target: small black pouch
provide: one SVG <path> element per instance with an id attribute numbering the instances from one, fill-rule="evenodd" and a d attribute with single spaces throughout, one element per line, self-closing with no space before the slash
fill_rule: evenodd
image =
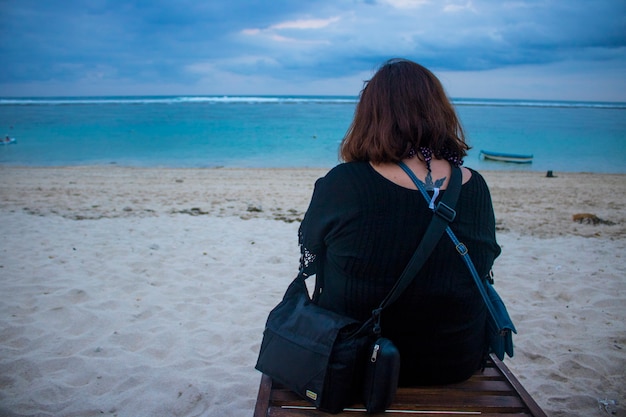
<path id="1" fill-rule="evenodd" d="M 391 340 L 380 336 L 374 343 L 366 365 L 363 392 L 363 400 L 365 407 L 369 413 L 383 412 L 393 401 L 397 389 L 400 370 L 400 355 L 398 350 Z"/>

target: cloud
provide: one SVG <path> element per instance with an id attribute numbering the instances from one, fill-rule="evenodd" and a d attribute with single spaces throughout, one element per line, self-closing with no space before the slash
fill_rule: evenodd
<path id="1" fill-rule="evenodd" d="M 339 21 L 340 17 L 333 17 L 325 19 L 301 19 L 297 20 L 280 22 L 272 25 L 266 28 L 249 28 L 241 30 L 241 34 L 254 37 L 255 36 L 263 37 L 265 41 L 286 42 L 296 43 L 300 46 L 322 44 L 327 44 L 331 43 L 323 38 L 319 39 L 311 39 L 310 35 L 302 37 L 302 32 L 318 31 L 327 27 L 330 25 Z"/>
<path id="2" fill-rule="evenodd" d="M 441 71 L 436 73 L 441 80 L 450 96 L 460 98 L 510 98 L 536 100 L 558 100 L 620 101 L 625 102 L 626 80 L 624 73 L 624 66 L 613 61 L 603 62 L 597 62 L 563 61 L 550 64 L 513 66 L 483 71 Z"/>
<path id="3" fill-rule="evenodd" d="M 385 0 L 384 2 L 396 8 L 401 9 L 413 9 L 417 8 L 432 2 L 429 0 Z"/>
<path id="4" fill-rule="evenodd" d="M 475 13 L 477 12 L 473 5 L 471 1 L 468 1 L 464 4 L 446 4 L 442 10 L 446 13 L 456 13 L 466 11 L 470 11 Z"/>
<path id="5" fill-rule="evenodd" d="M 268 28 L 274 30 L 289 29 L 321 29 L 326 27 L 340 20 L 337 16 L 325 19 L 304 19 L 282 22 L 271 26 Z"/>
<path id="6" fill-rule="evenodd" d="M 587 64 L 599 62 L 626 70 L 626 3 L 609 0 L 584 1 L 528 0 L 369 0 L 313 0 L 308 2 L 235 0 L 221 1 L 185 0 L 129 0 L 122 2 L 110 0 L 47 2 L 35 0 L 3 0 L 0 5 L 3 26 L 0 33 L 0 54 L 9 65 L 0 66 L 0 91 L 20 92 L 20 86 L 73 86 L 101 91 L 107 87 L 140 85 L 160 95 L 159 89 L 222 91 L 240 91 L 242 85 L 258 89 L 265 89 L 256 83 L 300 90 L 308 86 L 331 86 L 338 80 L 350 80 L 350 86 L 388 58 L 398 56 L 413 59 L 436 71 L 451 73 L 484 73 L 513 74 L 507 69 L 553 67 L 565 62 L 581 71 L 598 71 L 599 66 Z"/>

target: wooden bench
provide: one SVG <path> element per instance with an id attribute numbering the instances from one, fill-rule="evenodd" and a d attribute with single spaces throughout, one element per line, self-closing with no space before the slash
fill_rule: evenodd
<path id="1" fill-rule="evenodd" d="M 464 382 L 442 386 L 418 387 L 402 387 L 398 389 L 394 402 L 386 412 L 379 414 L 388 417 L 405 417 L 411 415 L 438 417 L 444 415 L 477 415 L 493 417 L 498 416 L 526 416 L 545 417 L 546 415 L 502 361 L 492 355 L 484 371 L 480 371 Z M 254 417 L 321 417 L 330 415 L 317 410 L 308 402 L 287 389 L 272 381 L 270 377 L 263 375 L 261 381 L 254 413 Z M 352 408 L 348 408 L 334 416 L 345 417 L 366 414 L 362 405 L 357 404 Z"/>

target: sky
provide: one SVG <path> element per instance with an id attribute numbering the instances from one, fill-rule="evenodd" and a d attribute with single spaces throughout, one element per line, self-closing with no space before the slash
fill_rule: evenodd
<path id="1" fill-rule="evenodd" d="M 549 100 L 626 101 L 626 0 L 123 0 L 0 0 L 0 96 L 189 95 L 356 95 L 382 62 L 395 56 L 413 60 L 434 71 L 452 98 L 488 98 Z"/>

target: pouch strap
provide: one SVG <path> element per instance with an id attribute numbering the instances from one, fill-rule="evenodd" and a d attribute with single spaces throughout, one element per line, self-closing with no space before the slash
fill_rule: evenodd
<path id="1" fill-rule="evenodd" d="M 485 303 L 489 313 L 493 318 L 497 325 L 500 326 L 497 315 L 495 312 L 495 308 L 488 295 L 483 282 L 479 276 L 469 254 L 466 246 L 460 242 L 450 227 L 446 223 L 445 230 L 454 244 L 458 253 L 459 253 L 471 274 Z M 437 206 L 434 212 L 440 215 L 435 217 L 440 217 L 445 219 L 448 215 L 450 207 L 444 206 L 443 203 L 446 203 L 445 198 L 449 196 L 449 191 L 456 192 L 460 191 L 460 185 L 457 190 L 455 187 L 450 187 L 453 181 L 455 171 L 453 166 L 453 171 L 449 186 L 442 200 Z M 430 202 L 430 197 L 423 185 L 410 169 L 400 161 L 400 166 L 411 178 L 426 200 Z M 460 172 L 459 168 L 456 169 Z"/>

